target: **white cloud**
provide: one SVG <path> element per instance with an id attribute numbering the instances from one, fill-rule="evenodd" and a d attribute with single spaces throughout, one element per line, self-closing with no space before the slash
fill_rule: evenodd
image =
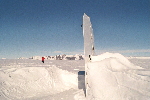
<path id="1" fill-rule="evenodd" d="M 96 50 L 97 53 L 112 52 L 113 53 L 150 53 L 150 49 L 138 49 L 136 50 Z"/>
<path id="2" fill-rule="evenodd" d="M 78 51 L 80 52 L 63 52 L 66 54 L 74 54 L 72 55 L 77 54 L 84 54 L 84 52 L 80 51 L 82 52 Z"/>
<path id="3" fill-rule="evenodd" d="M 150 49 L 143 49 L 139 50 L 125 50 L 119 51 L 117 52 L 126 53 L 146 53 L 150 52 Z"/>
<path id="4" fill-rule="evenodd" d="M 64 53 L 61 51 L 55 51 L 52 53 Z"/>

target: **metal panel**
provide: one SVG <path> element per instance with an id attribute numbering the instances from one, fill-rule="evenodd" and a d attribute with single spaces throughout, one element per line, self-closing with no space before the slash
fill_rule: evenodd
<path id="1" fill-rule="evenodd" d="M 91 56 L 94 56 L 95 55 L 94 40 L 94 36 L 92 26 L 90 19 L 91 18 L 84 13 L 83 18 L 83 30 L 84 44 L 84 49 L 85 63 L 85 80 L 86 92 L 86 96 L 88 96 L 88 87 L 89 89 L 88 84 L 88 68 L 87 63 L 90 62 L 91 58 Z"/>

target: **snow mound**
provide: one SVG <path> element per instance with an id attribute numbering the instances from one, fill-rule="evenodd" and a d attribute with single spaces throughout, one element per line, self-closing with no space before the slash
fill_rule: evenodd
<path id="1" fill-rule="evenodd" d="M 116 53 L 104 53 L 104 54 L 97 56 L 95 56 L 91 57 L 91 62 L 88 63 L 88 86 L 87 95 L 88 93 L 87 99 L 90 100 L 150 100 L 150 71 L 149 69 L 145 69 L 141 67 L 133 65 L 130 61 L 120 54 Z"/>
<path id="2" fill-rule="evenodd" d="M 136 66 L 130 62 L 130 61 L 120 54 L 118 53 L 108 53 L 109 52 L 96 56 L 92 56 L 91 58 L 91 62 L 98 62 L 102 61 L 108 66 L 106 67 L 110 67 L 108 68 L 114 71 L 119 71 L 127 69 L 144 69 L 142 67 L 138 66 Z M 103 61 L 104 60 L 106 61 Z"/>
<path id="3" fill-rule="evenodd" d="M 54 66 L 52 67 L 47 67 L 49 68 L 41 67 L 33 67 L 15 68 L 3 70 L 0 71 L 0 98 L 4 98 L 2 99 L 5 100 L 11 99 L 15 100 L 31 99 L 35 97 L 37 97 L 36 98 L 48 95 L 54 95 L 54 94 L 68 90 L 72 88 L 77 88 L 77 75 L 74 74 L 65 70 L 62 70 Z M 70 81 L 71 80 L 73 81 Z"/>

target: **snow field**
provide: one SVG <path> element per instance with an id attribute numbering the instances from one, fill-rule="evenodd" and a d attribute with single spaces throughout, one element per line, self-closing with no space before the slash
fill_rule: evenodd
<path id="1" fill-rule="evenodd" d="M 150 71 L 149 69 L 145 69 L 141 67 L 133 65 L 130 61 L 126 59 L 126 58 L 119 54 L 106 53 L 98 56 L 93 56 L 92 59 L 91 57 L 92 61 L 88 63 L 88 83 L 89 83 L 88 95 L 87 99 L 90 100 L 150 100 Z"/>
<path id="2" fill-rule="evenodd" d="M 83 90 L 85 90 L 84 69 L 84 61 L 69 61 L 55 60 L 51 61 L 46 59 L 44 64 L 39 60 L 14 60 L 4 59 L 0 60 L 0 100 L 146 100 L 150 100 L 150 60 L 146 59 L 130 58 L 129 60 L 124 57 L 120 54 L 116 53 L 105 53 L 98 56 L 92 56 L 91 61 L 88 65 L 88 82 L 89 88 L 87 93 L 89 94 L 86 99 L 85 99 L 85 95 Z M 130 63 L 133 62 L 134 64 Z"/>
<path id="3" fill-rule="evenodd" d="M 22 100 L 25 99 L 35 97 L 37 98 L 48 95 L 53 95 L 57 93 L 63 92 L 70 89 L 77 89 L 78 83 L 77 75 L 72 73 L 65 70 L 60 69 L 55 66 L 51 66 L 53 67 L 44 68 L 46 67 L 28 67 L 18 68 L 14 68 L 3 70 L 0 71 L 0 92 L 2 96 L 6 99 Z"/>

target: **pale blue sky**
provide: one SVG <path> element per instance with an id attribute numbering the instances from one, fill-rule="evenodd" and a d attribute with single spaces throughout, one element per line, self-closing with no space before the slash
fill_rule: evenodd
<path id="1" fill-rule="evenodd" d="M 89 0 L 0 0 L 0 58 L 8 58 L 29 57 L 37 55 L 44 56 L 60 54 L 77 54 L 75 53 L 83 54 L 83 38 L 81 25 L 82 23 L 82 17 L 85 12 L 89 16 L 90 16 L 93 27 L 95 38 L 95 47 L 97 54 L 105 52 L 117 52 L 122 54 L 126 56 L 150 56 L 150 0 Z"/>

